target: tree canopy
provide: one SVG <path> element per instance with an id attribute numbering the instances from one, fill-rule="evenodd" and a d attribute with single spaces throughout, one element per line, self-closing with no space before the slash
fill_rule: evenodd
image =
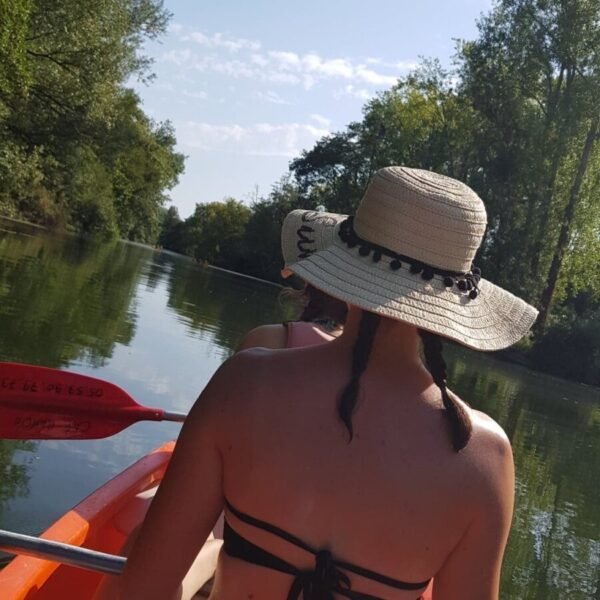
<path id="1" fill-rule="evenodd" d="M 243 238 L 244 256 L 248 262 L 243 271 L 276 280 L 280 266 L 279 228 L 286 213 L 293 208 L 313 208 L 321 204 L 334 212 L 353 213 L 373 173 L 380 167 L 396 164 L 433 170 L 465 181 L 483 197 L 488 213 L 488 229 L 476 261 L 485 276 L 536 305 L 540 310 L 532 359 L 539 366 L 557 373 L 556 339 L 563 337 L 574 350 L 570 367 L 562 360 L 562 371 L 589 382 L 600 383 L 600 336 L 600 148 L 598 144 L 600 111 L 600 0 L 498 0 L 491 11 L 479 20 L 477 39 L 457 42 L 454 68 L 445 70 L 437 60 L 424 60 L 417 69 L 363 105 L 362 119 L 322 138 L 290 163 L 290 178 L 252 206 Z"/>
<path id="2" fill-rule="evenodd" d="M 170 123 L 155 123 L 142 112 L 139 98 L 124 85 L 132 77 L 151 80 L 151 61 L 140 52 L 144 40 L 156 38 L 164 32 L 170 16 L 159 0 L 100 0 L 90 3 L 71 0 L 0 0 L 0 214 L 19 217 L 43 224 L 64 227 L 83 232 L 95 232 L 143 241 L 155 241 L 159 229 L 160 209 L 166 198 L 163 192 L 176 184 L 178 176 L 183 170 L 183 156 L 174 151 L 175 139 Z"/>

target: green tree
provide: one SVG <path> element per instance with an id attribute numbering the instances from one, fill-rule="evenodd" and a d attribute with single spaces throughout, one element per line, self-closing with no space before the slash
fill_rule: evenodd
<path id="1" fill-rule="evenodd" d="M 28 19 L 32 4 L 32 0 L 0 0 L 0 120 L 3 115 L 3 105 L 11 100 L 15 95 L 28 86 L 29 78 L 26 62 L 26 44 Z"/>
<path id="2" fill-rule="evenodd" d="M 580 211 L 598 194 L 597 183 L 590 185 L 589 167 L 594 161 L 600 86 L 599 28 L 600 4 L 595 0 L 502 0 L 479 24 L 480 38 L 461 47 L 461 91 L 466 95 L 481 118 L 476 142 L 481 151 L 481 164 L 484 174 L 480 188 L 490 210 L 491 222 L 487 243 L 488 263 L 497 268 L 499 281 L 540 304 L 539 330 L 543 329 L 557 291 L 563 287 L 563 267 L 577 240 Z M 579 272 L 580 284 L 585 280 Z"/>
<path id="3" fill-rule="evenodd" d="M 166 198 L 164 192 L 174 186 L 182 170 L 184 157 L 176 152 L 173 128 L 169 123 L 155 123 L 142 112 L 138 96 L 124 87 L 125 82 L 135 76 L 143 80 L 151 80 L 151 62 L 142 52 L 143 42 L 163 34 L 170 16 L 160 0 L 100 0 L 89 4 L 66 0 L 18 0 L 0 3 L 0 174 L 0 210 L 3 215 L 16 216 L 44 224 L 153 242 L 158 234 L 160 209 Z"/>
<path id="4" fill-rule="evenodd" d="M 397 164 L 430 169 L 465 179 L 474 161 L 471 145 L 471 125 L 473 112 L 468 102 L 454 90 L 452 74 L 444 70 L 437 61 L 424 61 L 420 68 L 400 81 L 391 89 L 380 94 L 364 106 L 362 122 L 351 123 L 347 130 L 319 140 L 313 149 L 304 152 L 290 166 L 299 186 L 303 204 L 313 207 L 324 203 L 331 211 L 352 212 L 361 198 L 372 175 L 379 168 L 392 164 Z"/>
<path id="5" fill-rule="evenodd" d="M 292 182 L 290 177 L 286 176 L 276 184 L 268 197 L 257 201 L 251 206 L 252 212 L 245 229 L 244 242 L 246 264 L 244 272 L 257 277 L 279 282 L 281 279 L 279 274 L 283 265 L 281 253 L 281 229 L 285 216 L 292 210 L 298 207 L 299 201 L 299 192 L 296 185 Z"/>
<path id="6" fill-rule="evenodd" d="M 183 222 L 176 206 L 171 206 L 167 208 L 162 207 L 160 215 L 160 231 L 158 239 L 158 244 L 167 248 L 175 250 L 179 250 L 178 241 L 181 235 L 181 229 Z"/>
<path id="7" fill-rule="evenodd" d="M 242 242 L 246 226 L 252 212 L 246 205 L 230 197 L 222 202 L 215 202 L 204 204 L 197 204 L 194 213 L 185 221 L 183 229 L 183 248 L 185 253 L 199 260 L 206 261 L 217 266 L 235 269 L 242 257 L 244 248 Z"/>
<path id="8" fill-rule="evenodd" d="M 118 104 L 119 111 L 103 136 L 104 142 L 97 149 L 112 176 L 113 199 L 119 234 L 124 238 L 154 243 L 158 236 L 160 224 L 160 209 L 167 200 L 164 191 L 173 187 L 178 181 L 178 176 L 183 171 L 184 156 L 174 151 L 176 141 L 173 128 L 169 122 L 157 124 L 145 116 L 139 105 L 139 98 L 129 89 L 121 94 Z"/>

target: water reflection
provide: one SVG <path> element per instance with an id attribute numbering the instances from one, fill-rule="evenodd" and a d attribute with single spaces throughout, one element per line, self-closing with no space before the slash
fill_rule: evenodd
<path id="1" fill-rule="evenodd" d="M 105 244 L 69 237 L 51 236 L 4 225 L 10 232 L 0 230 L 0 359 L 68 368 L 115 382 L 143 404 L 186 412 L 217 367 L 232 352 L 245 332 L 256 325 L 285 318 L 275 287 L 200 266 L 189 260 L 131 244 Z M 598 390 L 545 377 L 457 348 L 450 350 L 450 384 L 464 399 L 498 419 L 512 440 L 516 464 L 517 492 L 514 523 L 503 570 L 502 599 L 517 600 L 598 598 L 600 498 L 597 458 L 600 454 L 600 395 Z M 37 443 L 0 441 L 0 527 L 36 534 L 77 501 L 147 451 L 178 434 L 178 425 L 165 423 L 140 423 L 109 439 L 83 442 L 44 441 Z"/>
<path id="2" fill-rule="evenodd" d="M 600 567 L 600 542 L 598 532 L 600 520 L 600 498 L 597 461 L 600 450 L 600 409 L 597 390 L 533 374 L 523 369 L 491 361 L 485 357 L 461 350 L 455 350 L 450 371 L 454 389 L 476 407 L 491 415 L 505 428 L 512 442 L 515 460 L 517 484 L 514 522 L 505 559 L 502 584 L 502 597 L 524 599 L 553 598 L 590 599 L 598 589 L 598 574 Z"/>
<path id="3" fill-rule="evenodd" d="M 0 359 L 34 363 L 55 367 L 63 366 L 74 360 L 82 360 L 98 368 L 112 355 L 115 343 L 129 343 L 135 332 L 135 315 L 130 309 L 140 271 L 140 260 L 131 255 L 142 250 L 116 243 L 95 243 L 74 237 L 13 235 L 3 235 L 0 239 Z"/>
<path id="4" fill-rule="evenodd" d="M 132 244 L 95 242 L 68 236 L 49 235 L 10 224 L 0 231 L 0 359 L 67 368 L 109 380 L 124 388 L 140 403 L 186 412 L 224 358 L 229 355 L 247 329 L 281 316 L 277 299 L 278 288 L 201 267 L 191 261 Z M 34 444 L 15 444 L 16 451 L 6 457 L 6 476 L 0 470 L 0 498 L 5 500 L 0 518 L 0 526 L 35 534 L 97 486 L 154 447 L 177 436 L 180 426 L 167 423 L 140 423 L 109 439 L 77 442 L 45 441 Z M 16 487 L 16 473 L 28 484 Z"/>
<path id="5" fill-rule="evenodd" d="M 179 260 L 174 263 L 170 273 L 168 289 L 169 294 L 168 307 L 176 312 L 179 317 L 191 331 L 200 333 L 209 332 L 214 336 L 213 341 L 228 354 L 234 351 L 246 332 L 260 323 L 282 321 L 285 315 L 285 307 L 273 301 L 280 288 L 245 277 L 236 277 L 236 293 L 232 294 L 232 275 L 216 269 L 203 269 L 190 261 Z M 270 298 L 265 306 L 266 297 Z"/>
<path id="6" fill-rule="evenodd" d="M 29 478 L 26 464 L 20 464 L 15 459 L 15 453 L 21 450 L 31 452 L 35 449 L 35 444 L 29 441 L 13 440 L 0 440 L 0 519 L 1 517 L 7 500 L 27 495 Z"/>

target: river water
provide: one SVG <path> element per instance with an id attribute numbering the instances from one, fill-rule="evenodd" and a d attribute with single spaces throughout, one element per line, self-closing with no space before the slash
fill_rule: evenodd
<path id="1" fill-rule="evenodd" d="M 280 321 L 285 317 L 276 286 L 201 266 L 182 257 L 123 242 L 101 242 L 51 234 L 25 226 L 0 220 L 0 360 L 67 368 L 114 382 L 142 404 L 186 412 L 219 364 L 230 355 L 245 332 L 258 324 Z M 516 463 L 517 489 L 514 522 L 504 563 L 501 599 L 519 600 L 600 599 L 600 390 L 544 376 L 477 353 L 450 348 L 449 384 L 458 394 L 499 421 L 512 441 Z M 37 534 L 80 499 L 152 448 L 177 436 L 179 427 L 173 423 L 139 423 L 108 439 L 92 441 L 0 441 L 0 528 Z"/>

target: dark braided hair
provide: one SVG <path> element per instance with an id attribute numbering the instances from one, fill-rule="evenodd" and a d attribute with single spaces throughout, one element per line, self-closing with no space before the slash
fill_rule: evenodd
<path id="1" fill-rule="evenodd" d="M 346 321 L 348 308 L 346 303 L 331 296 L 307 283 L 304 289 L 304 295 L 307 301 L 299 318 L 302 321 L 314 321 L 318 319 L 329 319 L 342 326 Z"/>
<path id="2" fill-rule="evenodd" d="M 301 289 L 295 289 L 291 287 L 283 287 L 279 295 L 281 302 L 290 303 L 296 310 L 296 319 L 300 321 L 313 322 L 317 322 L 321 320 L 331 322 L 337 326 L 343 326 L 347 317 L 348 308 L 346 303 L 330 296 L 306 282 Z"/>
<path id="3" fill-rule="evenodd" d="M 358 395 L 360 387 L 360 376 L 366 369 L 373 344 L 374 339 L 380 320 L 378 315 L 363 310 L 362 313 L 357 336 L 352 353 L 351 378 L 342 392 L 339 399 L 338 408 L 338 414 L 348 430 L 351 442 L 353 438 L 353 432 L 352 415 L 358 399 Z"/>
<path id="4" fill-rule="evenodd" d="M 447 375 L 446 364 L 442 352 L 442 341 L 439 335 L 420 329 L 418 331 L 423 343 L 423 351 L 426 365 L 435 383 L 441 391 L 443 403 L 449 421 L 453 446 L 456 453 L 466 446 L 472 434 L 472 424 L 468 414 L 462 405 L 448 393 L 446 386 Z"/>

